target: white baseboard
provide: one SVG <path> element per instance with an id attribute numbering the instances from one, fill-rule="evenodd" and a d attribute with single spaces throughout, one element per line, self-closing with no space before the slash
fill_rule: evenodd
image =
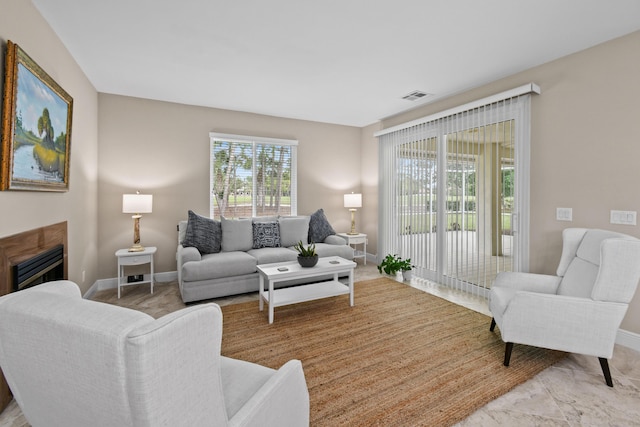
<path id="1" fill-rule="evenodd" d="M 616 338 L 616 344 L 618 344 L 632 349 L 636 351 L 640 352 L 640 334 L 635 333 L 625 330 L 619 329 Z"/>
<path id="2" fill-rule="evenodd" d="M 96 292 L 108 289 L 113 289 L 117 288 L 118 278 L 109 278 L 107 279 L 100 279 L 95 282 L 83 296 L 86 299 L 90 299 L 94 296 Z M 154 273 L 154 282 L 169 282 L 177 280 L 177 271 L 173 271 L 169 272 Z M 149 274 L 144 274 L 144 280 L 149 280 Z"/>

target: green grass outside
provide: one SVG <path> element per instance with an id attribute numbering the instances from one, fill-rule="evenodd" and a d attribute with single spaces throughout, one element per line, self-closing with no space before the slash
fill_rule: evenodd
<path id="1" fill-rule="evenodd" d="M 432 232 L 436 223 L 436 213 L 427 214 L 421 215 L 408 215 L 401 217 L 400 228 L 401 234 L 412 233 L 419 233 Z M 462 213 L 456 212 L 451 212 L 446 214 L 447 220 L 447 230 L 459 230 L 464 224 L 464 230 L 469 231 L 476 231 L 477 228 L 476 223 L 477 216 L 475 212 L 466 212 L 463 219 Z M 505 231 L 511 231 L 511 213 L 502 213 L 502 229 Z"/>

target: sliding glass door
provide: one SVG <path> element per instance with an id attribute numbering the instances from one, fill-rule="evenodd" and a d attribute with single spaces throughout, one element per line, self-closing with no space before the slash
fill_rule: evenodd
<path id="1" fill-rule="evenodd" d="M 510 99 L 410 127 L 380 138 L 380 216 L 379 254 L 395 253 L 405 258 L 410 258 L 418 276 L 484 296 L 499 271 L 525 271 L 528 267 L 528 132 L 528 96 Z"/>
<path id="2" fill-rule="evenodd" d="M 443 153 L 445 168 L 445 202 L 442 207 L 445 215 L 441 222 L 443 226 L 443 259 L 441 273 L 447 281 L 454 281 L 488 288 L 499 271 L 513 271 L 513 236 L 511 224 L 514 195 L 513 180 L 515 173 L 513 131 L 515 120 L 509 120 L 448 133 L 443 136 Z"/>

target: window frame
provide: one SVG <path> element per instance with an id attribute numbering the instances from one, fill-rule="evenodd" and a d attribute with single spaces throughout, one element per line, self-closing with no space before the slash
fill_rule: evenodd
<path id="1" fill-rule="evenodd" d="M 209 191 L 210 218 L 214 218 L 216 209 L 216 197 L 214 191 L 215 174 L 214 173 L 214 147 L 216 142 L 230 142 L 251 145 L 252 153 L 252 160 L 256 152 L 257 145 L 291 146 L 290 169 L 290 212 L 288 215 L 297 216 L 297 152 L 298 140 L 275 138 L 210 132 L 209 155 L 210 188 Z M 256 185 L 256 162 L 252 161 L 252 166 L 253 188 L 252 194 L 255 194 Z M 257 212 L 257 197 L 251 197 L 252 211 L 252 217 L 255 217 Z"/>

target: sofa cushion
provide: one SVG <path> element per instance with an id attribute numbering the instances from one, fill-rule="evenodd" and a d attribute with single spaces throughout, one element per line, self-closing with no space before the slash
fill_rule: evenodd
<path id="1" fill-rule="evenodd" d="M 259 249 L 253 249 L 247 252 L 250 255 L 254 257 L 257 261 L 258 266 L 259 265 L 280 262 L 295 261 L 297 258 L 297 252 L 288 248 L 263 248 Z"/>
<path id="2" fill-rule="evenodd" d="M 226 277 L 237 276 L 257 272 L 256 267 L 257 263 L 256 259 L 247 253 L 239 251 L 229 252 L 219 252 L 221 253 L 203 255 L 202 260 L 197 262 L 188 262 L 182 265 L 182 279 L 185 281 L 194 281 L 214 279 Z"/>
<path id="3" fill-rule="evenodd" d="M 324 213 L 323 209 L 319 209 L 310 216 L 308 236 L 308 243 L 318 243 L 323 242 L 330 235 L 335 235 L 336 233 L 327 219 Z"/>
<path id="4" fill-rule="evenodd" d="M 222 251 L 226 252 L 239 251 L 246 251 L 253 248 L 253 240 L 252 219 L 238 219 L 234 220 L 223 218 L 221 219 L 222 237 Z"/>
<path id="5" fill-rule="evenodd" d="M 281 246 L 285 247 L 289 247 L 294 245 L 300 241 L 306 242 L 308 237 L 309 223 L 310 218 L 307 216 L 297 216 L 295 217 L 280 217 L 278 221 L 279 222 L 280 230 Z"/>
<path id="6" fill-rule="evenodd" d="M 281 246 L 280 241 L 280 234 L 278 222 L 274 221 L 267 222 L 253 222 L 252 226 L 253 228 L 253 249 L 266 248 L 276 248 Z"/>
<path id="7" fill-rule="evenodd" d="M 181 242 L 184 247 L 196 247 L 200 253 L 207 254 L 220 252 L 222 236 L 221 223 L 212 219 L 201 216 L 189 210 L 187 226 L 184 240 Z"/>

